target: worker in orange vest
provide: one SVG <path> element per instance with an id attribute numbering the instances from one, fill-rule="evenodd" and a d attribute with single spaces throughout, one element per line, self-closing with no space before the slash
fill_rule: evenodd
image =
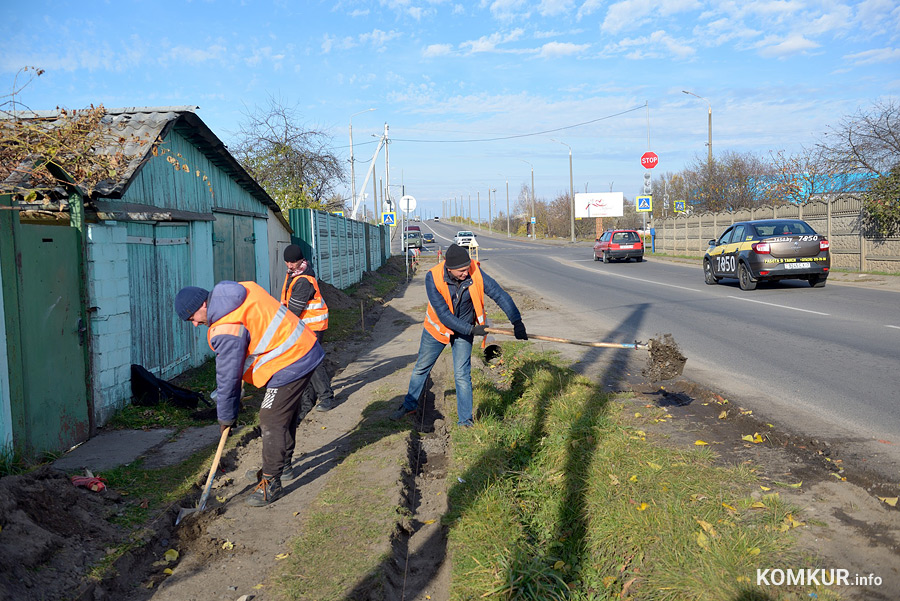
<path id="1" fill-rule="evenodd" d="M 255 282 L 221 281 L 211 291 L 193 286 L 182 288 L 174 298 L 174 307 L 178 317 L 195 325 L 209 325 L 207 337 L 210 348 L 216 353 L 216 390 L 217 416 L 222 432 L 235 425 L 240 407 L 242 381 L 267 389 L 258 414 L 262 436 L 262 468 L 259 482 L 247 501 L 250 506 L 266 506 L 282 494 L 281 478 L 286 458 L 290 457 L 295 445 L 296 417 L 300 408 L 301 397 L 313 374 L 324 358 L 324 352 L 313 331 L 304 326 L 301 320 Z"/>
<path id="2" fill-rule="evenodd" d="M 314 331 L 320 343 L 324 341 L 324 334 L 328 327 L 328 308 L 321 293 L 313 268 L 305 258 L 301 248 L 297 245 L 291 244 L 284 249 L 283 257 L 287 271 L 281 294 L 281 303 L 300 318 L 306 327 Z M 313 373 L 310 386 L 304 394 L 299 419 L 301 421 L 314 405 L 318 411 L 328 411 L 335 407 L 335 399 L 329 376 L 324 361 Z M 287 476 L 295 476 L 292 470 Z M 318 404 L 314 403 L 318 397 Z"/>
<path id="3" fill-rule="evenodd" d="M 452 244 L 446 252 L 445 259 L 426 273 L 425 282 L 428 303 L 418 355 L 403 404 L 390 417 L 394 420 L 400 420 L 405 416 L 414 414 L 421 398 L 428 375 L 446 345 L 451 345 L 456 387 L 458 424 L 463 427 L 473 426 L 473 396 L 471 378 L 471 353 L 474 336 L 485 336 L 486 319 L 484 305 L 485 295 L 494 300 L 511 322 L 517 339 L 527 340 L 527 333 L 519 312 L 512 298 L 498 283 L 481 270 L 478 261 L 472 261 L 465 248 Z"/>

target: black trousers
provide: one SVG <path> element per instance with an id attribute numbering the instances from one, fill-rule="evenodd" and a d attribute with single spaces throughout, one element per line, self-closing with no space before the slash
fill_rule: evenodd
<path id="1" fill-rule="evenodd" d="M 264 475 L 280 478 L 286 460 L 292 456 L 296 440 L 296 427 L 302 407 L 302 399 L 314 372 L 312 372 L 295 381 L 277 388 L 267 388 L 259 414 L 260 425 L 262 434 L 262 471 Z"/>

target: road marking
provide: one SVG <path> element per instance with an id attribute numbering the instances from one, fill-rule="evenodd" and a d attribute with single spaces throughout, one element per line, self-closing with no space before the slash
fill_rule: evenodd
<path id="1" fill-rule="evenodd" d="M 766 305 L 781 308 L 815 314 L 825 316 L 830 316 L 830 314 L 816 311 L 809 310 L 793 307 L 746 298 L 743 297 L 731 296 L 726 297 L 729 298 Z"/>
<path id="2" fill-rule="evenodd" d="M 575 267 L 606 276 L 613 276 L 633 280 L 643 283 L 679 289 L 682 290 L 701 293 L 702 288 L 693 288 L 659 282 L 650 281 L 646 279 L 615 273 L 604 272 L 574 264 Z M 830 314 L 772 303 L 728 295 L 726 298 L 748 301 L 780 308 L 816 314 L 824 316 L 830 316 Z M 564 260 L 553 258 L 562 263 Z"/>

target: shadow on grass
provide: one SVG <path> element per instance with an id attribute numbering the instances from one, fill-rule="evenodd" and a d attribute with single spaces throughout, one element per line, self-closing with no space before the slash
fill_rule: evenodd
<path id="1" fill-rule="evenodd" d="M 564 471 L 564 497 L 554 533 L 550 536 L 537 531 L 524 519 L 521 524 L 522 534 L 519 540 L 506 541 L 507 555 L 501 559 L 501 574 L 497 575 L 494 593 L 522 599 L 565 599 L 571 595 L 566 582 L 579 582 L 579 567 L 565 574 L 552 566 L 560 559 L 568 566 L 582 566 L 591 560 L 586 551 L 587 528 L 585 495 L 588 471 L 597 443 L 589 434 L 606 407 L 605 397 L 596 391 L 590 395 L 578 418 L 569 427 L 568 440 L 579 444 L 569 444 Z M 448 490 L 448 498 L 451 504 L 449 518 L 462 517 L 477 506 L 487 490 L 512 474 L 521 473 L 537 461 L 543 439 L 547 436 L 547 416 L 554 394 L 567 388 L 579 376 L 573 371 L 542 358 L 527 359 L 515 371 L 508 391 L 489 385 L 480 385 L 487 399 L 479 402 L 477 413 L 479 420 L 491 415 L 504 420 L 514 410 L 517 400 L 527 393 L 535 402 L 533 416 L 524 442 L 511 447 L 498 440 L 485 450 Z M 634 308 L 616 337 L 622 342 L 633 341 L 645 314 L 646 306 L 641 305 Z M 428 586 L 416 578 L 409 578 L 415 585 L 409 586 L 401 565 L 400 581 L 392 584 L 397 587 L 401 598 L 418 598 L 428 592 Z M 397 566 L 381 565 L 344 599 L 349 600 L 363 599 L 362 592 L 379 586 L 376 574 L 396 572 Z M 607 349 L 589 349 L 587 360 L 607 359 L 622 351 Z M 431 545 L 446 545 L 445 533 L 436 533 L 417 547 L 425 550 Z M 590 374 L 595 382 L 611 379 L 613 373 Z M 410 549 L 399 549 L 395 557 L 406 555 Z M 549 372 L 550 378 L 535 378 L 541 372 Z M 615 370 L 615 361 L 610 361 L 608 370 Z M 478 594 L 491 595 L 487 590 Z"/>

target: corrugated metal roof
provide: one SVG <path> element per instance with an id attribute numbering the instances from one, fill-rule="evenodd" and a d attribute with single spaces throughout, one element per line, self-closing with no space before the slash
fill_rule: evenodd
<path id="1" fill-rule="evenodd" d="M 166 134 L 173 128 L 195 145 L 208 159 L 231 177 L 252 196 L 274 211 L 280 213 L 278 205 L 246 171 L 230 153 L 222 142 L 197 115 L 198 106 L 187 105 L 163 107 L 132 107 L 105 109 L 106 114 L 101 121 L 111 129 L 101 134 L 109 139 L 121 137 L 125 139 L 124 150 L 125 157 L 129 159 L 127 166 L 116 178 L 102 181 L 89 192 L 89 197 L 121 198 L 139 171 L 153 155 L 152 148 L 153 142 L 164 139 Z M 45 111 L 23 111 L 4 115 L 5 118 L 37 119 L 45 121 L 52 127 L 53 120 L 60 117 L 60 110 Z M 122 145 L 110 143 L 106 146 L 98 146 L 97 153 L 122 151 Z M 17 182 L 20 187 L 24 182 Z"/>

